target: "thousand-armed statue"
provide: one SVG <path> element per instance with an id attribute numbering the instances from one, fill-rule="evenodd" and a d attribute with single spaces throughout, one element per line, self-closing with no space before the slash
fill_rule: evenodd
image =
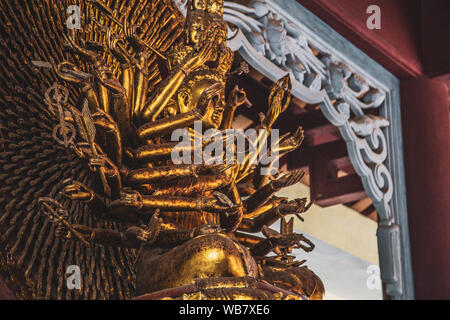
<path id="1" fill-rule="evenodd" d="M 301 234 L 292 232 L 293 224 L 286 222 L 285 217 L 302 214 L 309 206 L 305 198 L 290 200 L 274 195 L 283 188 L 298 183 L 304 174 L 300 171 L 279 172 L 275 164 L 280 157 L 299 147 L 303 139 L 303 130 L 278 138 L 275 144 L 271 143 L 273 124 L 290 103 L 290 77 L 286 76 L 273 85 L 254 140 L 245 142 L 244 154 L 231 130 L 236 108 L 249 103 L 244 89 L 226 87 L 230 76 L 238 74 L 233 52 L 226 46 L 227 26 L 223 19 L 223 0 L 191 0 L 185 19 L 170 0 L 145 0 L 21 1 L 5 0 L 0 5 L 0 26 L 3 35 L 0 41 L 1 68 L 0 103 L 1 138 L 0 149 L 0 272 L 19 298 L 105 299 L 322 299 L 324 291 L 321 280 L 291 254 L 294 247 L 310 252 L 315 246 Z M 217 141 L 235 158 L 231 160 L 215 153 L 215 162 L 195 161 L 198 149 L 204 150 Z M 81 290 L 69 290 L 66 286 L 66 268 L 71 265 L 79 266 L 82 277 Z M 82 29 L 67 29 L 67 8 L 75 3 L 80 9 Z M 278 156 L 263 163 L 256 161 L 264 146 L 269 146 L 269 153 Z M 193 142 L 182 145 L 172 139 L 172 133 L 183 128 L 186 140 Z M 174 160 L 174 154 L 188 155 L 188 163 Z M 277 221 L 281 221 L 281 233 L 269 228 Z"/>

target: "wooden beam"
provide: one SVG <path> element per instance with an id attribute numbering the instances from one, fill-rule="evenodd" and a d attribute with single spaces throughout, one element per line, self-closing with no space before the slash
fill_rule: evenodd
<path id="1" fill-rule="evenodd" d="M 345 172 L 346 174 L 350 174 L 355 173 L 355 170 L 352 163 L 348 156 L 346 157 L 340 158 L 330 161 L 330 165 L 336 168 L 336 170 Z"/>
<path id="2" fill-rule="evenodd" d="M 315 146 L 323 144 L 342 139 L 341 135 L 337 127 L 331 124 L 327 124 L 322 126 L 313 128 L 305 131 L 305 138 L 304 142 L 309 146 Z"/>
<path id="3" fill-rule="evenodd" d="M 340 140 L 312 147 L 301 145 L 298 149 L 293 151 L 286 156 L 289 170 L 292 170 L 308 166 L 308 167 L 318 158 L 325 157 L 327 161 L 331 161 L 345 157 L 348 157 L 345 143 L 343 140 Z"/>
<path id="4" fill-rule="evenodd" d="M 360 200 L 351 206 L 352 209 L 358 212 L 362 212 L 363 211 L 372 205 L 372 200 L 368 197 L 365 198 Z"/>
<path id="5" fill-rule="evenodd" d="M 311 199 L 317 204 L 323 207 L 344 203 L 361 199 L 367 196 L 364 190 L 360 177 L 356 174 L 350 175 L 340 178 L 331 180 L 319 181 L 320 177 L 315 176 L 313 172 L 312 176 L 311 191 Z"/>
<path id="6" fill-rule="evenodd" d="M 301 126 L 305 131 L 313 129 L 319 127 L 330 125 L 330 123 L 325 117 L 320 109 L 310 111 L 301 113 L 297 115 L 287 114 L 286 118 L 287 118 L 288 123 L 294 123 Z"/>
<path id="7" fill-rule="evenodd" d="M 371 214 L 372 214 L 372 212 L 376 210 L 373 204 L 371 204 L 371 205 L 362 211 L 361 212 L 362 215 L 367 216 Z"/>
<path id="8" fill-rule="evenodd" d="M 311 198 L 318 204 L 322 206 L 328 206 L 340 203 L 344 203 L 359 200 L 367 196 L 362 185 L 361 179 L 357 174 L 353 174 L 338 178 L 334 177 L 330 177 L 328 168 L 331 160 L 341 158 L 347 155 L 346 146 L 344 140 L 340 140 L 317 146 L 310 148 L 306 148 L 298 151 L 298 155 L 302 155 L 303 150 L 303 158 L 307 158 L 309 162 L 311 190 Z M 309 152 L 304 152 L 306 150 Z"/>

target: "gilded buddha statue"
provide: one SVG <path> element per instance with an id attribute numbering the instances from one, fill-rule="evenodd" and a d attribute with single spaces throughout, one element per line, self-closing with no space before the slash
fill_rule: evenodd
<path id="1" fill-rule="evenodd" d="M 120 8 L 111 8 L 101 0 L 85 0 L 90 26 L 84 32 L 87 38 L 66 34 L 62 46 L 68 58 L 64 61 L 47 63 L 58 80 L 79 93 L 79 99 L 66 104 L 65 121 L 76 129 L 76 138 L 67 149 L 88 167 L 93 182 L 89 186 L 75 178 L 64 184 L 59 193 L 65 202 L 87 204 L 93 217 L 115 222 L 103 224 L 111 228 L 71 220 L 69 211 L 62 206 L 52 207 L 57 202 L 45 197 L 38 198 L 41 215 L 52 217 L 57 237 L 66 243 L 74 242 L 87 247 L 111 247 L 132 250 L 135 260 L 127 262 L 135 272 L 133 297 L 153 299 L 321 299 L 324 293 L 323 285 L 316 275 L 290 254 L 295 247 L 310 252 L 315 246 L 301 234 L 290 232 L 278 233 L 268 227 L 280 220 L 287 231 L 285 216 L 302 214 L 310 207 L 305 198 L 289 200 L 274 195 L 283 188 L 298 183 L 304 174 L 300 170 L 264 175 L 250 154 L 245 155 L 244 161 L 224 164 L 175 164 L 171 157 L 178 144 L 170 139 L 175 129 L 186 129 L 190 139 L 202 139 L 207 129 L 231 130 L 235 110 L 248 101 L 244 90 L 236 88 L 226 95 L 226 84 L 233 65 L 234 53 L 226 46 L 227 26 L 223 19 L 223 0 L 193 0 L 189 2 L 187 14 L 182 30 L 175 37 L 174 28 L 160 29 L 183 19 L 177 14 L 167 15 L 159 26 L 153 24 L 154 34 L 159 33 L 159 39 L 149 38 L 145 20 L 122 19 Z M 287 75 L 273 85 L 268 101 L 268 111 L 261 117 L 260 130 L 255 143 L 257 151 L 270 137 L 272 127 L 280 114 L 286 110 L 290 102 L 290 79 Z M 293 135 L 280 137 L 276 151 L 282 156 L 299 147 L 303 139 L 303 132 L 300 127 Z M 142 5 L 149 18 L 160 17 L 150 7 L 159 5 L 174 9 L 169 0 Z M 197 131 L 194 122 L 202 123 L 202 129 Z M 46 66 L 45 61 L 35 62 L 38 67 Z M 252 235 L 261 231 L 264 237 Z"/>

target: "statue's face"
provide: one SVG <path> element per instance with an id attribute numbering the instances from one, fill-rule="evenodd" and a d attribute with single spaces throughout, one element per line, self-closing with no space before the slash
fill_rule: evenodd
<path id="1" fill-rule="evenodd" d="M 188 16 L 188 24 L 186 30 L 187 33 L 186 36 L 188 44 L 198 48 L 208 24 L 208 20 L 203 13 L 195 13 Z"/>
<path id="2" fill-rule="evenodd" d="M 191 9 L 194 10 L 199 10 L 206 11 L 208 6 L 208 0 L 192 0 L 191 3 Z"/>
<path id="3" fill-rule="evenodd" d="M 209 61 L 215 61 L 218 56 L 218 50 L 223 43 L 226 43 L 227 37 L 227 28 L 226 24 L 221 24 L 217 34 L 214 34 L 212 29 L 207 30 L 208 26 L 213 23 L 211 20 L 207 19 L 200 14 L 197 14 L 190 17 L 189 25 L 188 25 L 186 30 L 187 44 L 192 46 L 197 52 L 201 50 L 204 44 L 204 41 L 211 41 L 215 37 L 217 40 L 217 45 L 213 49 L 213 51 L 210 57 Z"/>
<path id="4" fill-rule="evenodd" d="M 202 121 L 203 128 L 213 128 L 218 129 L 222 121 L 225 104 L 225 94 L 224 90 L 220 90 L 215 97 L 214 97 L 208 102 L 210 105 Z"/>
<path id="5" fill-rule="evenodd" d="M 193 23 L 190 28 L 189 33 L 189 40 L 191 44 L 198 45 L 200 41 L 204 31 L 204 28 L 202 24 L 198 23 Z"/>
<path id="6" fill-rule="evenodd" d="M 216 45 L 213 49 L 213 51 L 209 59 L 209 61 L 216 61 L 219 55 L 220 49 L 220 48 L 226 44 L 227 38 L 227 28 L 226 24 L 220 24 L 217 29 L 214 30 L 218 34 L 214 34 L 212 30 L 208 30 L 206 36 L 206 41 L 210 41 L 215 37 L 217 41 Z"/>
<path id="7" fill-rule="evenodd" d="M 221 16 L 223 15 L 223 11 L 224 1 L 222 0 L 210 0 L 209 3 L 209 4 L 207 9 L 209 13 L 213 13 L 217 14 Z"/>
<path id="8" fill-rule="evenodd" d="M 191 3 L 190 10 L 199 10 L 220 15 L 223 15 L 223 11 L 224 1 L 222 0 L 192 0 Z"/>
<path id="9" fill-rule="evenodd" d="M 224 86 L 219 86 L 214 92 L 213 96 L 205 101 L 201 99 L 203 93 L 216 83 L 213 79 L 204 79 L 195 83 L 192 87 L 187 90 L 182 90 L 178 95 L 178 105 L 180 113 L 186 112 L 195 108 L 201 107 L 202 109 L 206 109 L 205 115 L 202 120 L 202 124 L 204 128 L 218 128 L 222 121 L 225 104 L 225 90 Z"/>
<path id="10" fill-rule="evenodd" d="M 221 43 L 226 42 L 227 36 L 227 26 L 216 12 L 222 10 L 223 1 L 201 0 L 193 0 L 191 3 L 191 8 L 194 6 L 195 10 L 188 11 L 186 19 L 185 34 L 186 44 L 192 46 L 196 51 L 200 51 L 204 44 L 203 41 L 213 41 L 214 37 L 218 41 L 210 60 L 213 61 L 217 59 L 218 54 L 217 50 Z M 207 10 L 201 10 L 199 9 L 206 5 Z"/>

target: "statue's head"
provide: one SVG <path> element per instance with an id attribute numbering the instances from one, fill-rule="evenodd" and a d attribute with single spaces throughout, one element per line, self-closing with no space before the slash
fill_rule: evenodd
<path id="1" fill-rule="evenodd" d="M 206 12 L 202 11 L 191 11 L 188 15 L 186 19 L 185 34 L 186 32 L 186 44 L 191 46 L 196 47 L 200 45 L 206 31 L 211 22 L 211 18 Z"/>
<path id="2" fill-rule="evenodd" d="M 177 96 L 177 102 L 181 113 L 197 108 L 206 110 L 205 114 L 202 120 L 203 127 L 206 129 L 211 128 L 218 128 L 222 121 L 223 113 L 225 106 L 225 88 L 224 84 L 220 79 L 220 74 L 213 72 L 208 73 L 202 72 L 189 79 L 185 86 L 181 87 Z"/>
<path id="3" fill-rule="evenodd" d="M 224 0 L 190 0 L 188 8 L 186 18 L 186 24 L 185 29 L 187 33 L 186 36 L 187 44 L 194 45 L 199 43 L 201 39 L 203 34 L 211 24 L 216 23 L 220 23 L 224 24 L 223 19 Z M 225 38 L 226 36 L 226 26 L 225 29 Z"/>
<path id="4" fill-rule="evenodd" d="M 194 11 L 203 11 L 209 13 L 207 14 L 217 15 L 221 17 L 223 15 L 224 1 L 225 0 L 191 0 L 188 9 L 188 13 Z"/>
<path id="5" fill-rule="evenodd" d="M 202 96 L 200 96 L 199 103 L 200 105 L 205 104 L 207 105 L 205 115 L 202 120 L 203 127 L 207 129 L 212 128 L 218 129 L 222 121 L 226 102 L 225 101 L 225 87 L 221 83 L 215 82 L 202 92 Z M 211 96 L 204 98 L 205 93 Z"/>
<path id="6" fill-rule="evenodd" d="M 183 113 L 206 103 L 210 105 L 202 120 L 204 128 L 218 128 L 221 122 L 225 104 L 225 74 L 228 69 L 230 61 L 223 58 L 229 56 L 226 45 L 227 35 L 227 25 L 222 19 L 224 3 L 223 0 L 190 0 L 186 17 L 185 34 L 185 45 L 198 52 L 202 49 L 207 41 L 217 41 L 209 58 L 209 62 L 189 75 L 178 91 L 177 98 L 177 103 L 179 108 L 179 112 Z M 211 89 L 214 93 L 208 101 L 209 94 L 205 96 L 206 91 L 211 93 Z"/>
<path id="7" fill-rule="evenodd" d="M 217 44 L 213 53 L 211 56 L 210 61 L 214 61 L 218 58 L 219 49 L 223 47 L 226 43 L 227 37 L 227 25 L 222 18 L 216 18 L 212 15 L 204 11 L 196 10 L 189 13 L 186 20 L 185 33 L 186 45 L 191 46 L 197 51 L 203 47 L 205 41 L 213 41 L 214 37 L 217 39 Z M 214 32 L 218 32 L 215 35 Z"/>

